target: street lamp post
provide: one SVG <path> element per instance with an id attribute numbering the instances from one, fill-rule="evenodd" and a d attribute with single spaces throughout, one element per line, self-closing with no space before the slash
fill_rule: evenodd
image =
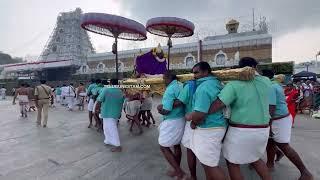
<path id="1" fill-rule="evenodd" d="M 305 66 L 307 69 L 307 73 L 309 70 L 309 66 L 314 64 L 311 62 L 306 62 L 301 65 Z"/>
<path id="2" fill-rule="evenodd" d="M 315 59 L 316 57 L 315 64 L 316 62 L 315 66 L 317 69 L 318 65 L 317 58 L 320 54 L 320 51 L 316 54 Z"/>

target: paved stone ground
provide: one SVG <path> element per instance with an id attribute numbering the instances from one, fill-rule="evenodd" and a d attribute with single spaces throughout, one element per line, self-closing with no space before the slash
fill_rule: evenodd
<path id="1" fill-rule="evenodd" d="M 129 126 L 124 119 L 121 119 L 120 128 L 120 136 L 122 145 L 124 149 L 122 153 L 112 153 L 103 144 L 103 135 L 92 129 L 87 129 L 87 111 L 81 112 L 77 111 L 69 112 L 63 107 L 59 106 L 50 110 L 48 128 L 44 129 L 36 126 L 35 119 L 36 112 L 31 112 L 26 120 L 18 117 L 18 107 L 11 105 L 11 99 L 0 101 L 0 180 L 31 180 L 35 179 L 44 180 L 73 180 L 77 179 L 104 180 L 151 180 L 155 179 L 165 180 L 170 178 L 166 177 L 165 173 L 168 167 L 167 163 L 161 155 L 157 141 L 158 132 L 157 126 L 153 126 L 149 129 L 144 127 L 145 133 L 141 136 L 134 136 L 128 132 Z M 314 120 L 305 115 L 301 115 L 297 118 L 296 126 L 293 130 L 292 145 L 299 153 L 308 167 L 309 167 L 317 180 L 320 176 L 320 120 Z M 299 179 L 299 171 L 285 158 L 280 163 L 276 164 L 276 169 L 273 173 L 274 179 L 285 180 Z M 254 171 L 249 170 L 247 166 L 243 166 L 242 171 L 245 175 L 245 180 L 252 180 L 259 179 Z M 201 166 L 198 166 L 198 175 L 200 180 L 204 179 L 204 173 Z M 187 171 L 185 152 L 183 149 L 183 168 Z M 221 165 L 227 173 L 227 171 L 224 160 L 221 157 Z M 160 117 L 154 113 L 158 122 Z"/>

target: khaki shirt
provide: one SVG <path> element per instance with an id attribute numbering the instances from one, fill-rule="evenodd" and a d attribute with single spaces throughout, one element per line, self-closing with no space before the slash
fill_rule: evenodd
<path id="1" fill-rule="evenodd" d="M 51 87 L 48 86 L 44 84 L 38 86 L 35 88 L 35 92 L 34 95 L 37 96 L 38 96 L 38 100 L 47 99 L 51 98 L 50 97 L 51 92 L 52 93 Z"/>

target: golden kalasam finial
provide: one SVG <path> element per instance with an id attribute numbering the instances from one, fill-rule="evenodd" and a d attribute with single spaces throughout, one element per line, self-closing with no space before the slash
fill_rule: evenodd
<path id="1" fill-rule="evenodd" d="M 237 33 L 238 32 L 239 22 L 233 19 L 232 19 L 226 24 L 226 28 L 229 34 L 233 33 Z"/>
<path id="2" fill-rule="evenodd" d="M 156 49 L 156 53 L 161 53 L 162 51 L 160 43 L 159 43 Z"/>

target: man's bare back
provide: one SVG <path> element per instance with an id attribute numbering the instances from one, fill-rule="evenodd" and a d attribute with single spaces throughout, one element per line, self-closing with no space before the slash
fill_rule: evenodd
<path id="1" fill-rule="evenodd" d="M 29 88 L 24 87 L 20 87 L 20 88 L 16 90 L 16 94 L 19 95 L 25 95 L 29 96 L 29 92 L 30 92 Z"/>

